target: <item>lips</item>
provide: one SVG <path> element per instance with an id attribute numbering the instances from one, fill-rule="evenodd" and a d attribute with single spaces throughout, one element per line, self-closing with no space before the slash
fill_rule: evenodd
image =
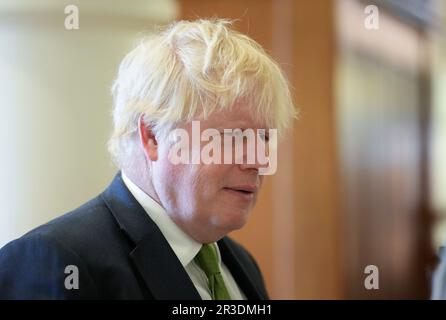
<path id="1" fill-rule="evenodd" d="M 244 199 L 248 199 L 249 200 L 253 198 L 255 193 L 256 193 L 258 188 L 256 186 L 252 185 L 235 185 L 237 186 L 225 187 L 224 190 L 229 192 L 234 195 L 241 197 Z"/>
<path id="2" fill-rule="evenodd" d="M 242 192 L 245 193 L 254 193 L 257 191 L 257 187 L 252 185 L 239 185 L 237 186 L 233 186 L 225 188 L 225 189 L 229 189 Z"/>

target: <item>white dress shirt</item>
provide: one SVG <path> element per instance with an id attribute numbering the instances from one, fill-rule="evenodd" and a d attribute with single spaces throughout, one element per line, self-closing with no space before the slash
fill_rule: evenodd
<path id="1" fill-rule="evenodd" d="M 198 266 L 194 260 L 195 257 L 200 250 L 202 245 L 187 234 L 180 228 L 176 224 L 168 215 L 163 207 L 148 195 L 135 184 L 122 172 L 122 178 L 125 184 L 131 193 L 158 227 L 174 252 L 189 276 L 202 299 L 205 300 L 212 300 L 211 292 L 208 286 L 208 282 L 207 277 L 203 270 Z M 215 243 L 217 251 L 219 266 L 226 286 L 230 295 L 233 300 L 239 300 L 246 299 L 246 297 L 238 286 L 227 267 L 221 260 L 220 252 L 217 243 Z"/>

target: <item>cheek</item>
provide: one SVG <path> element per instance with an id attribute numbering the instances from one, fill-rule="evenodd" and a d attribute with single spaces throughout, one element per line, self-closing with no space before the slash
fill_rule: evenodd
<path id="1" fill-rule="evenodd" d="M 191 182 L 191 186 L 195 192 L 195 196 L 203 205 L 208 206 L 212 205 L 212 202 L 217 200 L 217 199 L 220 194 L 220 192 L 224 185 L 225 174 L 222 170 L 218 168 L 218 165 L 210 165 L 206 166 L 200 166 L 190 180 Z"/>
<path id="2" fill-rule="evenodd" d="M 166 166 L 165 171 L 165 178 L 164 183 L 168 186 L 169 192 L 169 196 L 174 203 L 176 208 L 181 208 L 191 214 L 197 210 L 204 208 L 209 205 L 215 186 L 209 179 L 208 174 L 197 165 L 173 165 L 171 164 Z"/>
<path id="3" fill-rule="evenodd" d="M 202 165 L 197 175 L 197 184 L 210 192 L 214 192 L 224 187 L 226 178 L 229 174 L 227 168 L 223 165 L 213 164 L 208 165 L 204 166 Z"/>
<path id="4" fill-rule="evenodd" d="M 185 187 L 186 183 L 184 178 L 185 172 L 181 165 L 174 165 L 167 161 L 160 161 L 153 166 L 153 183 L 157 193 L 164 207 L 169 210 L 177 210 L 177 208 L 184 204 L 184 200 L 187 195 L 187 188 Z"/>

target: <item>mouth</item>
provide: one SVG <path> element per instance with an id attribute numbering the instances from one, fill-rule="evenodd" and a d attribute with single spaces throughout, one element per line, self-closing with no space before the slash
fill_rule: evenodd
<path id="1" fill-rule="evenodd" d="M 258 188 L 254 186 L 250 186 L 246 185 L 247 186 L 240 186 L 226 187 L 222 189 L 226 191 L 245 200 L 252 200 Z"/>

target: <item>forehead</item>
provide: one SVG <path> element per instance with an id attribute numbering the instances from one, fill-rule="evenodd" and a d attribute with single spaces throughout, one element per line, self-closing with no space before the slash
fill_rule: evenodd
<path id="1" fill-rule="evenodd" d="M 266 128 L 266 123 L 262 121 L 256 119 L 253 108 L 240 102 L 235 104 L 230 108 L 221 109 L 214 112 L 206 119 L 201 121 L 202 128 L 214 128 L 218 129 L 231 128 Z"/>

